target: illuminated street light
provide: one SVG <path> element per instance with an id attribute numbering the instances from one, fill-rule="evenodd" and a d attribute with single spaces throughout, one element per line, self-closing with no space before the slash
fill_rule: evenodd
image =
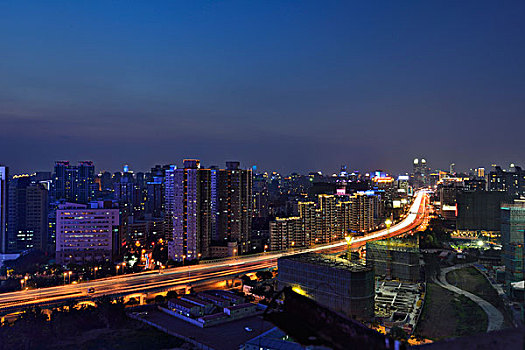
<path id="1" fill-rule="evenodd" d="M 347 245 L 347 257 L 351 262 L 351 247 L 353 239 L 353 237 L 349 235 L 348 234 L 345 238 Z"/>

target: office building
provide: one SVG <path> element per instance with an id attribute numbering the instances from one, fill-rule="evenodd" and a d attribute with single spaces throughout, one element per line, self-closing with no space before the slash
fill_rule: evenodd
<path id="1" fill-rule="evenodd" d="M 62 264 L 75 263 L 79 264 L 97 261 L 111 261 L 114 255 L 118 253 L 120 240 L 119 229 L 119 209 L 113 202 L 107 201 L 105 202 L 93 202 L 89 204 L 66 203 L 60 205 L 56 213 L 56 255 L 57 263 Z"/>
<path id="2" fill-rule="evenodd" d="M 322 305 L 348 316 L 366 320 L 371 319 L 374 315 L 374 306 L 375 286 L 374 273 L 372 268 L 328 255 L 309 253 L 283 257 L 278 259 L 278 288 L 291 287 Z"/>
<path id="3" fill-rule="evenodd" d="M 514 200 L 513 202 L 503 203 L 501 207 L 501 228 L 502 242 L 503 246 L 502 251 L 503 263 L 505 267 L 505 287 L 509 292 L 511 283 L 525 280 L 524 272 L 525 250 L 524 251 L 525 239 L 525 200 Z"/>
<path id="4" fill-rule="evenodd" d="M 29 175 L 15 175 L 11 181 L 9 188 L 8 231 L 7 229 L 8 243 L 8 250 L 11 252 L 20 252 L 32 249 L 46 251 L 48 242 L 48 192 L 42 184 L 34 182 Z"/>
<path id="5" fill-rule="evenodd" d="M 0 247 L 0 252 L 4 254 L 9 252 L 8 251 L 7 222 L 8 208 L 8 167 L 4 166 L 0 164 L 0 240 L 1 238 Z"/>

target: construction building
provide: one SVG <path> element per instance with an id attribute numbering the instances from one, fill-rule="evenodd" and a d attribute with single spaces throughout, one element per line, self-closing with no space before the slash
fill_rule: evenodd
<path id="1" fill-rule="evenodd" d="M 387 279 L 396 279 L 415 282 L 421 280 L 420 269 L 420 258 L 419 243 L 417 238 L 393 239 L 389 239 L 370 242 L 366 243 L 366 256 L 367 264 L 372 266 L 376 275 L 385 277 Z"/>
<path id="2" fill-rule="evenodd" d="M 281 289 L 288 286 L 298 293 L 307 296 L 322 305 L 345 315 L 365 320 L 374 317 L 374 306 L 375 286 L 373 269 L 364 265 L 353 263 L 348 260 L 327 255 L 310 253 L 282 257 L 278 259 L 278 288 Z"/>

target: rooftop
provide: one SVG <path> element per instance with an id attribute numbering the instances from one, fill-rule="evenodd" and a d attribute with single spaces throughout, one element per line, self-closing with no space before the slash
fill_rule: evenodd
<path id="1" fill-rule="evenodd" d="M 170 303 L 182 306 L 183 307 L 189 309 L 191 309 L 195 307 L 198 307 L 198 305 L 183 300 L 177 299 L 172 299 L 168 301 Z"/>
<path id="2" fill-rule="evenodd" d="M 300 254 L 283 257 L 278 260 L 289 260 L 315 265 L 319 265 L 347 271 L 358 272 L 370 271 L 372 267 L 368 267 L 364 265 L 352 262 L 346 259 L 334 257 L 330 255 L 311 253 L 303 253 L 305 254 Z"/>
<path id="3" fill-rule="evenodd" d="M 251 303 L 243 303 L 245 304 L 241 304 L 234 306 L 225 307 L 224 309 L 234 310 L 246 308 L 251 307 L 255 307 L 258 305 Z"/>

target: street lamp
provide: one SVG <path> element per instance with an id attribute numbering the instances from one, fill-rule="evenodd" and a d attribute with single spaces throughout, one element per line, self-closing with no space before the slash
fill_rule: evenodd
<path id="1" fill-rule="evenodd" d="M 351 260 L 351 246 L 353 239 L 353 237 L 349 235 L 345 236 L 345 238 L 347 244 L 347 250 L 348 248 L 347 257 L 350 262 Z"/>
<path id="2" fill-rule="evenodd" d="M 118 275 L 118 271 L 120 267 L 120 265 L 116 265 L 116 275 Z"/>
<path id="3" fill-rule="evenodd" d="M 70 285 L 71 281 L 71 277 L 72 271 L 69 271 L 68 274 L 68 282 Z"/>
<path id="4" fill-rule="evenodd" d="M 96 275 L 98 268 L 99 267 L 95 267 L 94 270 L 94 277 L 96 280 Z"/>

